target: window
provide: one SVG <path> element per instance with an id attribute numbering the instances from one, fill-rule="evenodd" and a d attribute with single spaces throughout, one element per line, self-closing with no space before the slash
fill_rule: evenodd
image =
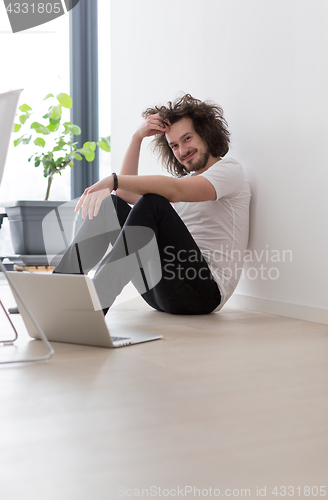
<path id="1" fill-rule="evenodd" d="M 21 32 L 13 34 L 5 10 L 4 2 L 0 2 L 0 42 L 1 64 L 0 92 L 23 88 L 19 105 L 26 103 L 35 109 L 46 95 L 51 92 L 55 95 L 62 92 L 70 93 L 69 72 L 69 14 L 62 16 L 46 24 Z M 16 149 L 11 141 L 5 170 L 0 191 L 0 207 L 4 201 L 27 200 L 34 199 L 43 201 L 46 191 L 47 181 L 42 174 L 42 166 L 35 168 L 33 163 L 28 163 L 27 159 L 34 151 L 32 146 L 19 145 Z M 71 195 L 70 185 L 71 179 L 69 168 L 53 181 L 50 198 L 65 201 L 70 199 Z M 13 254 L 8 221 L 4 219 L 1 231 L 0 246 L 0 255 L 6 255 Z M 67 114 L 69 120 L 69 110 L 65 110 Z"/>
<path id="2" fill-rule="evenodd" d="M 98 0 L 98 45 L 99 97 L 99 136 L 103 137 L 111 134 L 111 122 L 110 118 L 111 112 L 111 62 L 110 57 L 111 53 L 110 40 L 110 4 L 109 0 Z M 99 178 L 101 179 L 111 174 L 111 155 L 101 150 L 99 152 Z"/>
<path id="3" fill-rule="evenodd" d="M 38 107 L 43 98 L 50 92 L 55 95 L 62 92 L 70 93 L 69 78 L 69 14 L 64 15 L 48 23 L 28 30 L 13 34 L 5 11 L 4 3 L 0 2 L 0 47 L 2 72 L 1 70 L 0 93 L 19 88 L 25 89 L 21 95 L 20 104 L 27 103 L 34 109 Z M 45 197 L 47 181 L 42 174 L 42 166 L 35 168 L 33 163 L 28 163 L 27 159 L 34 151 L 33 144 L 28 146 L 20 145 L 16 148 L 11 143 L 7 158 L 7 162 L 0 193 L 0 205 L 5 201 L 14 201 L 20 199 L 32 199 L 41 200 Z M 50 198 L 65 201 L 70 199 L 70 170 L 68 167 L 61 175 L 54 178 Z M 67 114 L 67 120 L 69 120 L 69 110 L 65 110 Z"/>

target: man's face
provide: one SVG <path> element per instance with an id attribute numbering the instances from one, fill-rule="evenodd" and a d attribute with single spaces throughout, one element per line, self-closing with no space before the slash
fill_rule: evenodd
<path id="1" fill-rule="evenodd" d="M 169 129 L 166 133 L 166 138 L 168 143 L 172 150 L 174 155 L 181 164 L 190 172 L 198 172 L 206 168 L 210 157 L 211 156 L 208 148 L 206 144 L 198 134 L 194 130 L 192 119 L 184 117 L 169 127 Z"/>

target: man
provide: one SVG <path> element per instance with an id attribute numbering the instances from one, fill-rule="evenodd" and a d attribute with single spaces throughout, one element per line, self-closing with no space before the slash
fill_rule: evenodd
<path id="1" fill-rule="evenodd" d="M 202 102 L 187 94 L 166 106 L 150 108 L 143 113 L 145 120 L 133 136 L 119 175 L 113 174 L 86 189 L 76 207 L 76 211 L 82 208 L 83 225 L 77 237 L 54 272 L 73 272 L 86 273 L 102 260 L 93 279 L 105 313 L 126 283 L 131 280 L 148 304 L 158 310 L 174 314 L 206 314 L 220 309 L 234 291 L 240 277 L 242 266 L 242 256 L 247 246 L 248 236 L 250 190 L 241 165 L 233 159 L 225 157 L 229 148 L 229 134 L 222 110 L 218 105 L 210 102 Z M 154 175 L 138 176 L 138 168 L 140 149 L 143 139 L 154 135 L 154 146 L 166 168 L 173 176 Z M 155 235 L 159 257 L 161 276 L 157 277 L 150 253 L 141 261 L 142 249 L 151 246 L 152 235 Z M 113 221 L 113 201 L 122 232 Z M 103 258 L 110 242 L 113 250 Z M 138 255 L 138 270 L 131 260 L 135 262 Z M 125 265 L 117 265 L 125 257 Z M 117 194 L 109 197 L 113 189 Z"/>

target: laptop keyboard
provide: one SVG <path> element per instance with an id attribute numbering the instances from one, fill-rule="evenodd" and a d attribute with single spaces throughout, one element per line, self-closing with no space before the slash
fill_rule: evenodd
<path id="1" fill-rule="evenodd" d="M 114 342 L 114 341 L 129 340 L 129 338 L 125 337 L 123 337 L 111 336 L 112 341 Z"/>

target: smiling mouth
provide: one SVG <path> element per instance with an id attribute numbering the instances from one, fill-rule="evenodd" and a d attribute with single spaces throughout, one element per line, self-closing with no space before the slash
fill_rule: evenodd
<path id="1" fill-rule="evenodd" d="M 194 151 L 184 158 L 183 161 L 188 161 L 193 157 L 196 152 L 196 150 Z"/>

